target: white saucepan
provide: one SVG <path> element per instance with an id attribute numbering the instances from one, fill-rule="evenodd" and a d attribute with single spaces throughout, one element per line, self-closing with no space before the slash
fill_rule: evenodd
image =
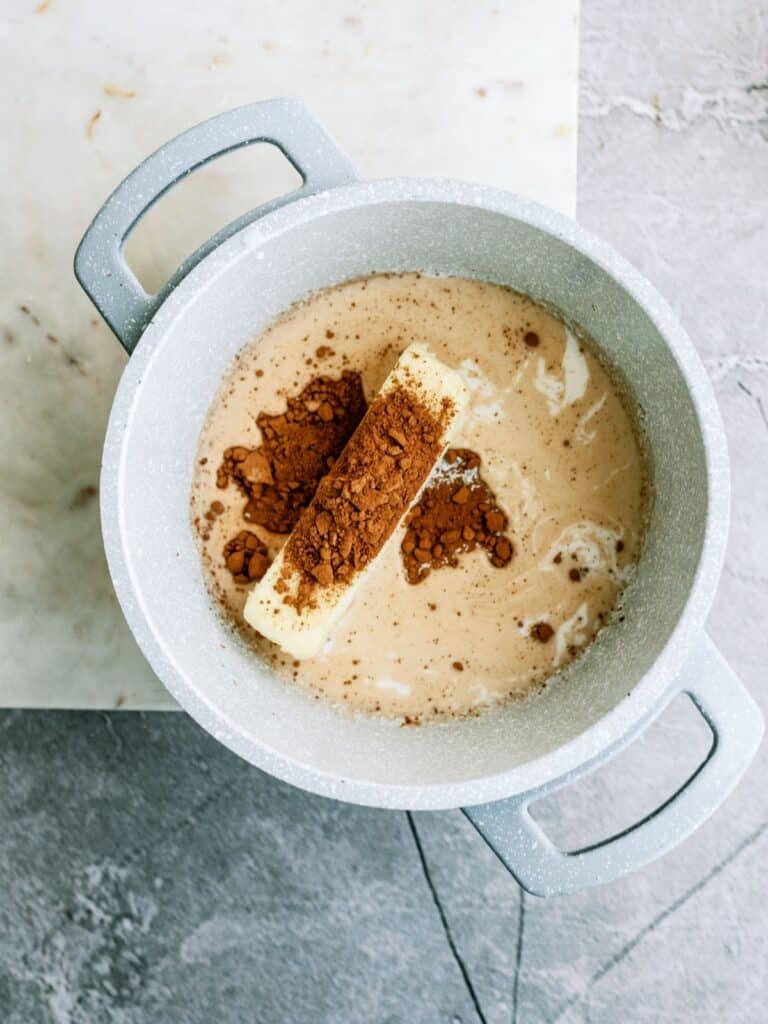
<path id="1" fill-rule="evenodd" d="M 280 99 L 233 110 L 189 130 L 156 152 L 121 184 L 100 210 L 76 253 L 77 278 L 132 356 L 117 391 L 104 449 L 101 496 L 104 539 L 114 586 L 129 624 L 154 670 L 182 706 L 219 740 L 265 771 L 318 794 L 377 807 L 421 809 L 461 807 L 527 890 L 543 895 L 572 891 L 613 878 L 661 855 L 703 822 L 729 793 L 753 756 L 763 731 L 762 714 L 702 630 L 725 555 L 729 496 L 726 444 L 713 390 L 690 341 L 655 289 L 610 248 L 552 210 L 492 188 L 442 181 L 406 180 L 360 181 L 349 161 L 300 102 Z M 614 625 L 539 696 L 450 725 L 403 729 L 391 721 L 345 715 L 274 677 L 219 619 L 207 593 L 188 513 L 196 446 L 209 405 L 236 352 L 294 301 L 320 288 L 371 272 L 415 270 L 501 282 L 553 306 L 592 337 L 627 379 L 643 409 L 654 474 L 655 506 L 637 577 L 626 594 L 626 621 Z M 529 814 L 529 802 L 593 770 L 629 742 L 680 692 L 688 693 L 712 729 L 712 747 L 706 760 L 669 801 L 636 826 L 590 849 L 563 853 L 550 842 Z M 122 244 L 144 211 L 181 177 L 219 155 L 258 140 L 276 144 L 305 179 L 302 188 L 233 222 L 191 257 L 157 296 L 145 294 L 123 260 Z"/>

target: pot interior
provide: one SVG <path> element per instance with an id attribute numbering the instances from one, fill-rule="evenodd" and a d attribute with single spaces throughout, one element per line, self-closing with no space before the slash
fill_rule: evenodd
<path id="1" fill-rule="evenodd" d="M 116 488 L 120 558 L 109 557 L 118 593 L 140 643 L 170 690 L 205 727 L 261 767 L 319 791 L 364 802 L 418 806 L 443 806 L 458 802 L 444 788 L 499 775 L 547 756 L 594 725 L 632 691 L 663 649 L 682 612 L 700 560 L 707 509 L 707 467 L 699 424 L 681 368 L 653 322 L 631 295 L 592 260 L 555 235 L 509 214 L 454 202 L 403 199 L 338 207 L 317 205 L 292 218 L 284 211 L 242 232 L 199 267 L 172 296 L 144 336 L 111 425 L 104 489 Z M 463 722 L 409 729 L 384 721 L 341 714 L 269 674 L 218 619 L 207 594 L 187 511 L 198 436 L 221 379 L 237 351 L 294 301 L 319 288 L 373 272 L 417 269 L 429 273 L 474 277 L 508 285 L 556 308 L 595 340 L 631 386 L 642 409 L 654 472 L 655 502 L 642 562 L 625 598 L 626 620 L 605 630 L 585 654 L 555 679 L 543 694 Z"/>

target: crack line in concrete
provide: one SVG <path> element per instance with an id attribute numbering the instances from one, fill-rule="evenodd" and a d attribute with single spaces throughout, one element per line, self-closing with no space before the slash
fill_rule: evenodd
<path id="1" fill-rule="evenodd" d="M 523 943 L 525 919 L 525 892 L 520 888 L 520 897 L 518 921 L 518 927 L 515 964 L 515 969 L 512 993 L 512 1024 L 518 1024 L 519 1004 L 519 983 L 521 970 L 523 951 Z"/>
<path id="2" fill-rule="evenodd" d="M 700 892 L 744 852 L 758 841 L 768 830 L 768 820 L 764 822 L 748 836 L 696 883 L 659 913 L 630 940 L 596 971 L 589 978 L 583 990 L 566 1001 L 553 1019 L 552 1024 L 557 1024 L 570 1009 L 588 996 L 592 988 L 632 953 L 640 943 L 660 925 L 680 909 L 692 898 Z"/>
<path id="3" fill-rule="evenodd" d="M 405 811 L 406 815 L 416 848 L 424 877 L 439 916 L 446 939 L 454 959 L 460 971 L 478 1018 L 482 1024 L 487 1024 L 486 1020 L 466 966 L 458 950 L 445 912 L 431 876 L 419 834 L 411 811 Z"/>

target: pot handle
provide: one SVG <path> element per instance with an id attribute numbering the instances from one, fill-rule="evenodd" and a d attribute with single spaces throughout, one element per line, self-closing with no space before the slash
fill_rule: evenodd
<path id="1" fill-rule="evenodd" d="M 75 256 L 75 276 L 130 355 L 152 316 L 170 292 L 195 265 L 237 231 L 269 212 L 293 200 L 359 179 L 352 163 L 299 100 L 279 99 L 250 104 L 218 115 L 178 135 L 147 158 L 113 191 L 82 238 Z M 261 205 L 227 225 L 190 255 L 156 295 L 147 294 L 123 258 L 124 242 L 139 220 L 164 193 L 186 175 L 219 156 L 255 142 L 267 142 L 276 145 L 304 179 L 300 188 Z"/>
<path id="2" fill-rule="evenodd" d="M 734 788 L 758 748 L 764 729 L 762 712 L 709 638 L 705 635 L 661 705 L 659 711 L 681 692 L 687 693 L 711 729 L 714 741 L 706 758 L 693 775 L 667 801 L 636 824 L 617 835 L 583 849 L 567 852 L 556 847 L 529 814 L 530 803 L 562 788 L 595 769 L 605 758 L 598 758 L 552 782 L 516 797 L 462 809 L 476 829 L 526 891 L 541 897 L 574 893 L 615 879 L 648 864 L 672 849 L 706 821 Z"/>

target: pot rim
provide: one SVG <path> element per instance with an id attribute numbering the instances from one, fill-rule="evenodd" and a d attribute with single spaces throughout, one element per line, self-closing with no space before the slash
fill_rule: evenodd
<path id="1" fill-rule="evenodd" d="M 703 629 L 704 620 L 712 602 L 725 557 L 729 508 L 729 474 L 726 438 L 714 391 L 696 349 L 666 301 L 632 264 L 566 216 L 530 200 L 496 188 L 447 180 L 395 178 L 349 184 L 292 201 L 244 228 L 203 259 L 168 296 L 146 328 L 120 380 L 112 408 L 104 446 L 101 479 L 101 517 L 105 551 L 116 594 L 132 633 L 153 669 L 181 706 L 204 728 L 244 759 L 282 780 L 319 795 L 375 807 L 407 809 L 445 809 L 497 800 L 531 790 L 593 762 L 604 761 L 626 744 L 663 708 L 664 698 Z M 119 479 L 124 441 L 137 392 L 169 327 L 195 294 L 209 286 L 223 270 L 274 235 L 320 217 L 353 207 L 394 202 L 444 203 L 484 209 L 518 220 L 562 240 L 610 275 L 645 311 L 669 348 L 685 380 L 695 409 L 704 447 L 708 489 L 705 533 L 694 581 L 679 620 L 653 665 L 622 700 L 581 734 L 544 756 L 496 774 L 457 782 L 404 785 L 346 779 L 277 753 L 252 737 L 209 702 L 191 680 L 178 672 L 146 617 L 122 541 Z"/>

